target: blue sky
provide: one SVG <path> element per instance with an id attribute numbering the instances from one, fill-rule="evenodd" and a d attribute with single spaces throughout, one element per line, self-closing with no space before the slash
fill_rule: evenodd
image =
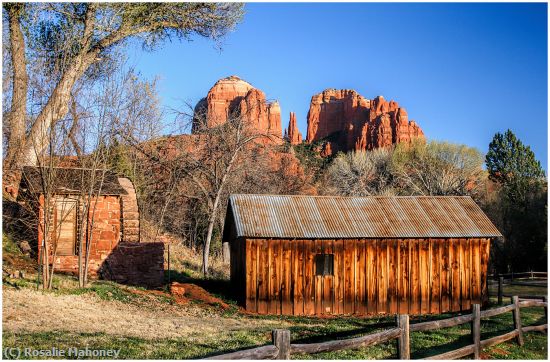
<path id="1" fill-rule="evenodd" d="M 311 96 L 327 88 L 352 88 L 369 99 L 382 94 L 387 99 L 393 99 L 406 108 L 410 118 L 418 122 L 429 139 L 445 140 L 474 146 L 485 152 L 494 133 L 510 128 L 525 143 L 530 145 L 547 170 L 547 4 L 413 4 L 383 3 L 345 4 L 311 4 L 273 3 L 269 4 L 247 4 L 243 22 L 225 38 L 221 52 L 210 40 L 197 38 L 190 42 L 174 41 L 149 54 L 133 47 L 130 60 L 145 77 L 160 76 L 160 93 L 164 106 L 181 108 L 182 101 L 195 103 L 206 94 L 216 80 L 231 75 L 238 75 L 266 93 L 267 98 L 280 100 L 283 128 L 287 125 L 289 111 L 296 112 L 299 127 L 305 138 L 307 113 Z"/>

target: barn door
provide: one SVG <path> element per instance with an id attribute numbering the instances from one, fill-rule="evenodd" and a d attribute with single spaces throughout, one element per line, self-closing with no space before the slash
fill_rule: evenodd
<path id="1" fill-rule="evenodd" d="M 77 205 L 77 201 L 73 199 L 69 199 L 65 197 L 56 197 L 55 202 L 54 227 L 54 239 L 57 247 L 56 254 L 59 256 L 63 256 L 76 255 L 76 227 Z"/>

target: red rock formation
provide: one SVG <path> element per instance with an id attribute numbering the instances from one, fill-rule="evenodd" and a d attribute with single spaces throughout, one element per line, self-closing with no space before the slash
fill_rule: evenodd
<path id="1" fill-rule="evenodd" d="M 272 136 L 261 138 L 264 143 L 281 143 L 282 139 L 281 114 L 278 102 L 267 102 L 265 95 L 261 90 L 255 88 L 247 82 L 236 76 L 232 76 L 219 80 L 215 84 L 208 93 L 207 97 L 198 102 L 195 108 L 195 114 L 192 133 L 200 133 L 201 126 L 212 127 L 225 123 L 232 116 L 242 116 L 251 127 L 258 132 L 264 134 Z"/>
<path id="2" fill-rule="evenodd" d="M 294 112 L 290 112 L 290 117 L 288 127 L 285 131 L 285 138 L 293 145 L 299 144 L 302 143 L 302 135 L 299 131 L 298 126 L 297 128 L 296 116 Z"/>
<path id="3" fill-rule="evenodd" d="M 416 122 L 408 120 L 408 116 L 404 108 L 400 108 L 397 102 L 393 101 L 387 102 L 381 95 L 372 100 L 366 99 L 353 90 L 345 90 L 327 89 L 321 93 L 313 96 L 311 102 L 308 117 L 308 131 L 306 141 L 310 143 L 316 141 L 325 140 L 331 143 L 323 148 L 323 154 L 328 155 L 339 151 L 362 150 L 368 150 L 381 147 L 385 147 L 400 142 L 409 142 L 414 138 L 424 138 L 424 134 Z"/>

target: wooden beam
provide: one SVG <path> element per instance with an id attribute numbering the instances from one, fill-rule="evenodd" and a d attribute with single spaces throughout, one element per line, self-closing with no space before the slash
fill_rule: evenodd
<path id="1" fill-rule="evenodd" d="M 410 325 L 410 331 L 424 331 L 443 328 L 450 327 L 470 322 L 473 318 L 472 313 L 467 315 L 459 316 L 441 320 L 425 322 L 413 324 Z"/>
<path id="2" fill-rule="evenodd" d="M 393 328 L 377 333 L 359 337 L 348 339 L 331 341 L 318 343 L 304 344 L 291 344 L 291 353 L 315 353 L 332 351 L 336 351 L 344 349 L 351 349 L 369 346 L 381 343 L 398 338 L 401 334 L 401 328 Z"/>
<path id="3" fill-rule="evenodd" d="M 480 317 L 482 318 L 486 318 L 505 313 L 511 311 L 515 309 L 515 306 L 512 304 L 509 305 L 497 308 L 486 310 L 480 312 Z"/>
<path id="4" fill-rule="evenodd" d="M 472 307 L 473 320 L 472 321 L 472 335 L 474 347 L 474 359 L 480 359 L 480 352 L 481 348 L 480 343 L 480 304 L 473 304 Z"/>
<path id="5" fill-rule="evenodd" d="M 470 355 L 474 353 L 474 349 L 475 347 L 474 345 L 470 345 L 452 351 L 437 355 L 428 357 L 424 359 L 431 360 L 451 360 L 456 359 Z"/>
<path id="6" fill-rule="evenodd" d="M 515 307 L 513 311 L 512 310 L 513 313 L 514 329 L 518 331 L 517 340 L 518 344 L 521 346 L 524 344 L 522 328 L 521 323 L 521 318 L 519 302 L 519 297 L 514 295 L 511 299 Z"/>
<path id="7" fill-rule="evenodd" d="M 409 316 L 405 314 L 406 315 L 397 315 L 397 324 L 401 331 L 400 335 L 398 338 L 398 355 L 399 359 L 404 360 L 402 359 L 409 360 L 410 358 L 410 347 L 409 324 Z"/>
<path id="8" fill-rule="evenodd" d="M 279 350 L 276 346 L 272 345 L 265 346 L 239 351 L 226 354 L 213 356 L 205 358 L 211 360 L 233 360 L 244 359 L 249 360 L 270 359 L 274 359 L 279 355 Z"/>
<path id="9" fill-rule="evenodd" d="M 501 343 L 502 343 L 516 337 L 519 331 L 515 330 L 486 340 L 483 340 L 479 343 L 481 344 L 481 348 L 485 348 L 491 346 Z"/>
<path id="10" fill-rule="evenodd" d="M 538 331 L 543 332 L 548 329 L 548 324 L 544 324 L 542 325 L 538 325 L 522 327 L 522 332 L 524 333 L 534 331 Z"/>
<path id="11" fill-rule="evenodd" d="M 275 359 L 290 360 L 290 331 L 282 329 L 276 329 L 272 331 L 272 341 L 274 345 L 278 348 L 278 354 Z"/>

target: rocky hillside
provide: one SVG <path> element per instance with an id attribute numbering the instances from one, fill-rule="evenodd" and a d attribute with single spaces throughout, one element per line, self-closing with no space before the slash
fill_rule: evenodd
<path id="1" fill-rule="evenodd" d="M 388 102 L 381 95 L 371 100 L 365 98 L 353 90 L 344 90 L 328 89 L 312 97 L 307 119 L 307 136 L 306 140 L 308 143 L 325 140 L 323 155 L 329 155 L 338 151 L 367 150 L 383 147 L 402 142 L 409 142 L 414 138 L 424 138 L 423 130 L 413 121 L 409 121 L 406 110 L 393 100 Z"/>
<path id="2" fill-rule="evenodd" d="M 277 101 L 269 102 L 266 99 L 265 93 L 254 87 L 249 83 L 236 76 L 230 76 L 217 81 L 209 91 L 206 97 L 199 101 L 195 108 L 195 120 L 192 131 L 194 133 L 199 133 L 201 124 L 198 122 L 205 122 L 205 127 L 212 127 L 226 122 L 231 117 L 243 117 L 253 128 L 262 133 L 273 136 L 262 138 L 263 142 L 279 144 L 282 143 L 281 112 L 280 107 Z"/>

